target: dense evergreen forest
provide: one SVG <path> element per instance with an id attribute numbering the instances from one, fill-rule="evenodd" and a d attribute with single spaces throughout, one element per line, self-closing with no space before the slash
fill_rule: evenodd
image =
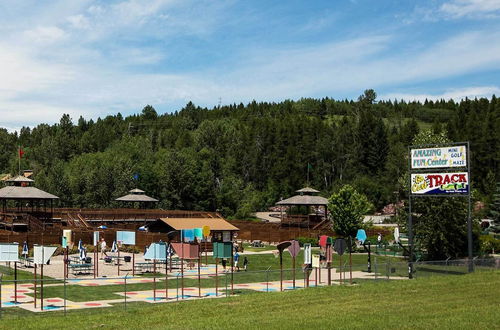
<path id="1" fill-rule="evenodd" d="M 65 114 L 56 125 L 41 124 L 33 128 L 23 127 L 19 133 L 10 133 L 0 128 L 0 172 L 15 174 L 18 168 L 17 147 L 23 147 L 22 169 L 33 169 L 38 187 L 59 196 L 61 206 L 84 207 L 114 207 L 120 205 L 113 200 L 136 186 L 161 201 L 158 207 L 170 209 L 218 210 L 226 216 L 247 217 L 252 211 L 263 210 L 308 184 L 328 196 L 340 186 L 348 183 L 367 196 L 377 209 L 406 195 L 398 180 L 407 168 L 407 147 L 420 130 L 443 132 L 453 141 L 470 141 L 472 156 L 472 181 L 478 197 L 488 203 L 495 189 L 495 182 L 500 181 L 500 101 L 494 96 L 490 99 L 432 102 L 377 101 L 374 90 L 367 90 L 358 100 L 304 99 L 274 103 L 231 104 L 210 109 L 197 107 L 190 102 L 182 109 L 173 113 L 158 114 L 152 106 L 146 106 L 140 114 L 124 117 L 120 114 L 92 120 L 71 118 Z"/>

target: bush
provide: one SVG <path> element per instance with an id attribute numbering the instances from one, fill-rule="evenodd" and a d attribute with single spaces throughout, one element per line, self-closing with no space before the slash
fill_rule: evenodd
<path id="1" fill-rule="evenodd" d="M 496 239 L 491 235 L 483 235 L 481 236 L 480 237 L 480 244 L 481 252 L 487 254 L 494 253 L 498 253 L 500 250 L 500 239 Z"/>
<path id="2" fill-rule="evenodd" d="M 313 246 L 318 246 L 319 244 L 318 239 L 316 238 L 298 237 L 296 239 L 301 247 L 304 246 L 305 243 L 308 243 L 312 245 Z"/>

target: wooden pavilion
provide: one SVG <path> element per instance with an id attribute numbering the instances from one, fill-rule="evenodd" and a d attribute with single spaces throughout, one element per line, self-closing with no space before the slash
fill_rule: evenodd
<path id="1" fill-rule="evenodd" d="M 281 226 L 290 226 L 303 227 L 313 229 L 318 229 L 327 225 L 328 221 L 327 215 L 328 209 L 328 201 L 326 198 L 316 195 L 319 191 L 309 187 L 306 187 L 296 191 L 299 194 L 280 201 L 275 204 L 281 207 Z"/>
<path id="2" fill-rule="evenodd" d="M 2 205 L 2 210 L 0 214 L 0 222 L 3 227 L 12 231 L 41 230 L 45 230 L 46 225 L 51 225 L 53 218 L 53 202 L 60 198 L 56 196 L 39 189 L 33 186 L 33 180 L 20 175 L 16 177 L 5 181 L 7 186 L 0 189 L 0 201 Z"/>

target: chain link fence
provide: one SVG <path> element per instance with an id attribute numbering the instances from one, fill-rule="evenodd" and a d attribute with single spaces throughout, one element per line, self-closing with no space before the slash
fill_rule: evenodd
<path id="1" fill-rule="evenodd" d="M 366 281 L 385 281 L 395 279 L 407 279 L 409 266 L 406 261 L 402 260 L 378 262 L 377 257 L 373 257 L 369 268 L 367 263 L 350 264 L 348 260 L 320 268 L 272 269 L 257 271 L 236 270 L 232 272 L 230 266 L 222 273 L 205 273 L 198 275 L 196 268 L 187 270 L 183 273 L 156 274 L 150 273 L 133 277 L 129 274 L 118 277 L 55 279 L 49 278 L 24 278 L 13 281 L 12 270 L 3 269 L 0 278 L 0 318 L 4 319 L 24 317 L 29 314 L 41 317 L 49 317 L 56 314 L 81 313 L 95 313 L 103 308 L 112 309 L 127 309 L 142 308 L 151 304 L 216 297 L 225 297 L 255 293 L 268 293 L 330 285 L 361 284 Z M 467 275 L 469 268 L 469 259 L 417 262 L 413 264 L 414 278 L 421 278 L 429 276 Z M 473 259 L 473 271 L 485 271 L 498 270 L 500 266 L 500 258 Z"/>

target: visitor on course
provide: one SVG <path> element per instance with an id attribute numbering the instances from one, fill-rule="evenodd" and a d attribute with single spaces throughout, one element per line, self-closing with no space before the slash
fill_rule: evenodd
<path id="1" fill-rule="evenodd" d="M 226 271 L 226 260 L 223 258 L 221 261 L 222 266 L 224 271 Z"/>
<path id="2" fill-rule="evenodd" d="M 104 259 L 104 256 L 107 256 L 106 249 L 107 245 L 105 240 L 103 239 L 105 238 L 101 238 L 101 243 L 100 241 L 101 249 L 101 259 Z"/>
<path id="3" fill-rule="evenodd" d="M 246 256 L 245 255 L 243 262 L 244 271 L 247 271 L 248 264 L 248 260 Z"/>
<path id="4" fill-rule="evenodd" d="M 377 239 L 379 248 L 381 245 L 382 241 L 382 237 L 381 233 L 378 233 L 378 238 Z"/>
<path id="5" fill-rule="evenodd" d="M 236 271 L 240 271 L 239 264 L 238 266 L 239 259 L 239 255 L 240 254 L 236 253 L 234 255 L 234 267 L 238 270 Z"/>

